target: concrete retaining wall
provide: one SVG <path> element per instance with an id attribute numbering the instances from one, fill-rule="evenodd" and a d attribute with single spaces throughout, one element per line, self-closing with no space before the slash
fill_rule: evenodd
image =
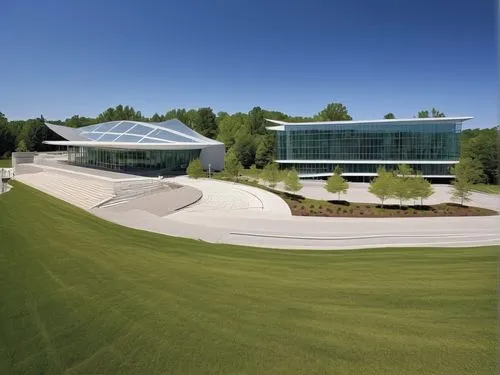
<path id="1" fill-rule="evenodd" d="M 34 161 L 34 157 L 38 154 L 35 152 L 13 152 L 12 155 L 12 166 L 15 170 L 16 165 L 28 163 L 33 163 Z"/>

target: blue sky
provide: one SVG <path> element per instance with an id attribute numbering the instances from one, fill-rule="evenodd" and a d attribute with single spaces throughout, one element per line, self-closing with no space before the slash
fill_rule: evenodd
<path id="1" fill-rule="evenodd" d="M 470 115 L 475 117 L 466 127 L 492 126 L 498 123 L 496 20 L 498 12 L 495 0 L 466 1 L 456 0 L 329 0 L 325 1 L 237 0 L 130 1 L 100 0 L 3 0 L 0 9 L 0 110 L 11 119 L 22 119 L 42 115 L 51 119 L 63 119 L 74 114 L 95 116 L 109 106 L 128 104 L 148 115 L 178 107 L 195 108 L 209 105 L 216 111 L 245 112 L 257 105 L 295 115 L 313 115 L 330 102 L 343 102 L 355 120 L 381 118 L 386 112 L 394 112 L 397 117 L 413 117 L 419 109 L 436 107 L 450 116 Z"/>

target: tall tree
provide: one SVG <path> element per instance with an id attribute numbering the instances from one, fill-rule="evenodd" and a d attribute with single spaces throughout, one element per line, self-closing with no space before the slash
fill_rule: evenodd
<path id="1" fill-rule="evenodd" d="M 427 118 L 431 117 L 436 118 L 445 117 L 445 114 L 441 112 L 437 109 L 433 107 L 431 111 L 430 112 L 427 110 L 423 110 L 419 111 L 417 117 L 420 118 Z"/>
<path id="2" fill-rule="evenodd" d="M 248 168 L 255 162 L 255 157 L 256 147 L 254 139 L 250 134 L 246 134 L 241 137 L 239 137 L 233 148 L 232 148 L 235 152 L 237 156 L 243 167 Z"/>
<path id="3" fill-rule="evenodd" d="M 341 167 L 337 165 L 334 170 L 332 176 L 329 177 L 324 187 L 329 193 L 338 194 L 338 200 L 340 201 L 340 193 L 346 194 L 349 187 L 348 183 L 342 176 L 342 171 Z"/>
<path id="4" fill-rule="evenodd" d="M 270 132 L 261 137 L 257 146 L 255 158 L 255 163 L 257 167 L 262 168 L 273 161 L 274 152 L 275 146 L 275 134 L 272 132 Z"/>
<path id="5" fill-rule="evenodd" d="M 386 113 L 388 114 L 384 115 L 384 119 L 395 119 L 395 115 L 392 113 Z"/>
<path id="6" fill-rule="evenodd" d="M 461 134 L 461 157 L 477 160 L 481 165 L 481 169 L 483 172 L 485 182 L 490 183 L 498 183 L 499 165 L 499 155 L 500 147 L 498 147 L 500 139 L 498 128 L 491 128 L 489 129 L 470 129 L 464 130 Z"/>
<path id="7" fill-rule="evenodd" d="M 250 127 L 250 131 L 252 135 L 260 134 L 264 134 L 266 130 L 265 127 L 265 120 L 263 110 L 259 107 L 255 107 L 249 111 L 248 116 L 249 123 Z"/>
<path id="8" fill-rule="evenodd" d="M 352 120 L 352 117 L 348 113 L 347 107 L 340 103 L 330 103 L 314 117 L 316 119 L 322 121 L 343 121 Z"/>
<path id="9" fill-rule="evenodd" d="M 4 114 L 0 112 L 0 157 L 8 157 L 15 147 L 15 137 L 8 125 L 8 120 Z"/>
<path id="10" fill-rule="evenodd" d="M 207 107 L 198 109 L 198 124 L 193 128 L 198 132 L 204 136 L 210 138 L 215 138 L 217 134 L 217 128 L 216 117 L 213 111 L 210 107 Z"/>

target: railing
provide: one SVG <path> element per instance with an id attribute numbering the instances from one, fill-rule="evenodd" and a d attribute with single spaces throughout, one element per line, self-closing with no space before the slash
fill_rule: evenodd
<path id="1" fill-rule="evenodd" d="M 12 168 L 0 168 L 0 177 L 2 181 L 11 179 L 14 175 L 14 169 Z"/>

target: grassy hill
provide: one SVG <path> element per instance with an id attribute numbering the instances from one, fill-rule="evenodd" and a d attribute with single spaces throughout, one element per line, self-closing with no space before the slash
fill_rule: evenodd
<path id="1" fill-rule="evenodd" d="M 83 211 L 14 181 L 14 189 L 0 198 L 0 374 L 81 374 L 85 373 L 160 374 L 489 374 L 494 372 L 496 303 L 495 288 L 497 248 L 454 249 L 401 249 L 358 251 L 281 251 L 216 245 L 133 230 L 103 221 Z"/>

